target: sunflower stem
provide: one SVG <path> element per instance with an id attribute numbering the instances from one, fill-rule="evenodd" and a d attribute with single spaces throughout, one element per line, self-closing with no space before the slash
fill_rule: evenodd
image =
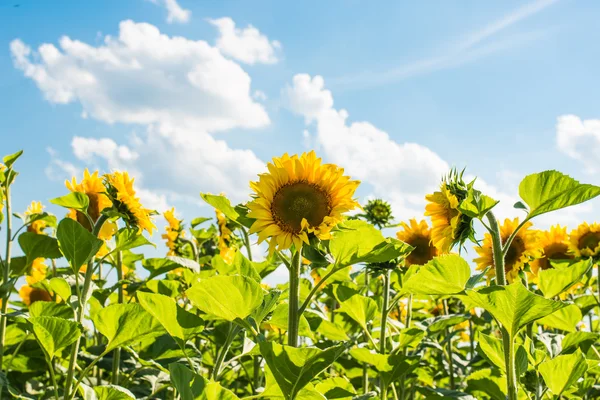
<path id="1" fill-rule="evenodd" d="M 301 248 L 297 248 L 292 257 L 289 270 L 289 294 L 288 301 L 289 305 L 288 320 L 288 345 L 294 347 L 298 347 L 299 331 L 299 322 L 301 314 L 299 304 L 300 275 L 300 271 L 302 259 L 301 254 Z"/>
<path id="2" fill-rule="evenodd" d="M 386 354 L 386 343 L 387 323 L 388 311 L 390 292 L 390 282 L 391 270 L 387 268 L 383 276 L 383 284 L 382 305 L 381 324 L 379 347 L 379 351 L 381 355 Z M 380 388 L 381 400 L 387 399 L 387 386 L 384 379 L 383 374 L 380 377 Z"/>
<path id="3" fill-rule="evenodd" d="M 124 299 L 123 290 L 122 284 L 120 283 L 123 279 L 123 271 L 122 269 L 123 265 L 122 252 L 118 251 L 116 255 L 116 267 L 118 287 L 117 286 L 118 304 L 122 304 Z M 116 348 L 113 353 L 113 359 L 112 368 L 111 383 L 118 386 L 119 378 L 119 370 L 120 364 L 121 348 Z"/>
<path id="4" fill-rule="evenodd" d="M 447 340 L 447 348 L 448 366 L 449 370 L 450 388 L 451 390 L 455 390 L 455 383 L 454 370 L 453 357 L 452 338 L 450 332 L 446 327 L 445 332 Z M 444 314 L 447 316 L 449 315 L 448 304 L 445 298 L 442 302 Z"/>
<path id="5" fill-rule="evenodd" d="M 519 229 L 524 225 L 525 221 L 518 226 L 503 247 L 498 223 L 493 213 L 491 211 L 486 214 L 490 225 L 490 233 L 492 240 L 492 247 L 496 280 L 497 285 L 503 286 L 507 284 L 505 273 L 504 259 L 505 253 Z M 506 372 L 508 397 L 509 400 L 517 400 L 518 395 L 518 391 L 516 371 L 515 354 L 514 338 L 510 336 L 506 328 L 502 327 L 501 329 Z"/>
<path id="6" fill-rule="evenodd" d="M 94 266 L 94 257 L 92 257 L 88 263 L 86 271 L 82 290 L 79 299 L 79 303 L 76 315 L 76 322 L 81 324 L 83 321 L 93 274 Z M 73 381 L 74 372 L 76 367 L 80 344 L 81 342 L 81 337 L 80 335 L 72 346 L 65 384 L 65 398 L 70 399 L 78 387 L 73 388 L 73 393 L 71 393 L 71 388 Z M 100 215 L 93 228 L 92 234 L 97 237 L 103 224 L 109 218 L 105 215 Z M 80 274 L 77 270 L 75 274 Z"/>
<path id="7" fill-rule="evenodd" d="M 3 270 L 3 277 L 2 284 L 8 283 L 10 270 L 11 253 L 12 243 L 11 235 L 12 225 L 11 197 L 10 194 L 10 177 L 12 170 L 8 170 L 5 183 L 6 228 L 6 247 Z M 2 313 L 0 320 L 0 371 L 2 371 L 7 320 L 7 312 L 10 294 L 11 290 L 7 290 L 6 294 L 3 296 L 1 309 Z M 2 395 L 2 390 L 0 387 L 0 398 Z"/>
<path id="8" fill-rule="evenodd" d="M 600 262 L 597 266 L 598 271 L 597 278 L 597 287 L 598 291 L 597 296 L 598 296 L 597 300 L 600 301 Z M 594 332 L 595 331 L 592 324 L 593 320 L 591 317 L 591 311 L 590 313 L 590 332 Z M 600 326 L 600 324 L 597 325 Z"/>

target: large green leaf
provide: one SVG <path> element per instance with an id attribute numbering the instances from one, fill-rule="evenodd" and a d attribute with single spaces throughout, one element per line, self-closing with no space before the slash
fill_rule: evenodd
<path id="1" fill-rule="evenodd" d="M 187 340 L 192 336 L 202 331 L 204 323 L 201 318 L 177 305 L 174 299 L 160 294 L 155 294 L 144 292 L 137 292 L 138 299 L 143 308 L 157 319 L 165 329 L 179 344 L 183 349 Z"/>
<path id="2" fill-rule="evenodd" d="M 221 195 L 215 195 L 204 193 L 199 194 L 203 200 L 207 203 L 223 213 L 225 216 L 231 220 L 236 221 L 240 215 L 231 205 L 230 201 L 225 196 Z"/>
<path id="3" fill-rule="evenodd" d="M 484 195 L 478 190 L 470 189 L 467 196 L 459 205 L 459 210 L 464 214 L 472 218 L 482 219 L 491 209 L 500 202 L 488 196 Z"/>
<path id="4" fill-rule="evenodd" d="M 526 176 L 521 182 L 519 186 L 519 195 L 529 207 L 529 218 L 545 213 L 582 203 L 595 197 L 600 195 L 600 187 L 589 184 L 581 184 L 573 178 L 554 170 L 551 170 Z"/>
<path id="5" fill-rule="evenodd" d="M 573 352 L 578 349 L 581 349 L 586 355 L 592 345 L 595 344 L 600 337 L 600 334 L 596 333 L 581 331 L 577 331 L 567 334 L 563 339 L 561 345 L 562 347 L 561 354 L 568 354 Z"/>
<path id="6" fill-rule="evenodd" d="M 385 384 L 388 385 L 392 382 L 400 380 L 418 366 L 420 358 L 418 357 L 409 357 L 398 354 L 385 354 L 374 353 L 366 348 L 355 348 L 350 351 L 350 355 L 359 362 L 366 363 L 372 365 L 380 372 Z"/>
<path id="7" fill-rule="evenodd" d="M 288 327 L 289 311 L 289 305 L 286 303 L 282 303 L 277 306 L 273 311 L 272 315 L 268 321 L 268 324 L 272 326 L 282 330 L 287 331 Z M 301 315 L 299 319 L 299 327 L 298 331 L 299 335 L 308 337 L 314 340 L 314 336 L 312 331 L 307 320 L 304 315 Z"/>
<path id="8" fill-rule="evenodd" d="M 135 400 L 136 398 L 132 392 L 125 388 L 120 386 L 114 385 L 102 385 L 100 386 L 94 386 L 93 390 L 96 394 L 98 400 Z"/>
<path id="9" fill-rule="evenodd" d="M 334 258 L 336 267 L 339 268 L 363 262 L 375 263 L 388 261 L 409 254 L 413 248 L 407 244 L 398 240 L 389 238 L 386 240 L 378 229 L 364 221 L 358 220 L 348 220 L 338 225 L 332 233 L 332 237 L 329 243 L 329 247 L 331 254 Z"/>
<path id="10" fill-rule="evenodd" d="M 121 228 L 115 235 L 115 242 L 116 246 L 111 252 L 123 251 L 128 250 L 146 245 L 156 246 L 147 239 L 138 229 L 132 228 Z"/>
<path id="11" fill-rule="evenodd" d="M 460 293 L 464 291 L 470 277 L 471 271 L 468 263 L 458 255 L 451 254 L 439 256 L 435 258 L 423 266 L 419 266 L 416 273 L 412 274 L 406 281 L 403 286 L 402 291 L 408 293 L 420 295 L 451 295 Z"/>
<path id="12" fill-rule="evenodd" d="M 20 150 L 12 154 L 4 156 L 2 160 L 3 160 L 3 164 L 7 167 L 5 168 L 11 168 L 15 161 L 23 154 L 23 150 Z"/>
<path id="13" fill-rule="evenodd" d="M 57 230 L 57 237 L 61 252 L 62 252 L 74 271 L 78 273 L 80 267 L 86 264 L 96 254 L 104 242 L 93 235 L 78 222 L 69 218 L 65 218 L 59 224 Z"/>
<path id="14" fill-rule="evenodd" d="M 120 347 L 125 346 L 148 337 L 163 335 L 164 331 L 159 322 L 140 305 L 135 303 L 127 304 L 113 304 L 100 310 L 95 314 L 93 319 L 96 329 L 106 337 L 108 338 L 107 351 Z"/>
<path id="15" fill-rule="evenodd" d="M 83 212 L 87 212 L 89 204 L 89 200 L 88 196 L 84 193 L 78 192 L 72 192 L 68 194 L 57 198 L 55 198 L 50 200 L 50 203 L 70 209 L 74 209 Z"/>
<path id="16" fill-rule="evenodd" d="M 488 311 L 508 332 L 513 338 L 520 329 L 530 323 L 546 316 L 566 306 L 564 303 L 547 299 L 541 296 L 536 295 L 527 290 L 520 281 L 518 281 L 507 286 L 497 286 L 487 287 L 477 290 L 467 290 L 466 292 L 469 299 L 478 306 Z"/>
<path id="17" fill-rule="evenodd" d="M 584 355 L 579 351 L 566 355 L 560 355 L 548 361 L 543 362 L 539 365 L 538 370 L 551 392 L 559 396 L 569 387 L 575 383 L 586 371 L 588 367 Z"/>
<path id="18" fill-rule="evenodd" d="M 62 255 L 59 249 L 58 243 L 56 239 L 45 235 L 38 234 L 31 232 L 23 232 L 18 238 L 19 244 L 26 256 L 26 260 L 25 265 L 21 265 L 22 271 L 13 270 L 12 272 L 16 274 L 18 273 L 22 274 L 33 262 L 37 258 L 49 258 L 54 259 L 62 257 Z"/>
<path id="19" fill-rule="evenodd" d="M 296 394 L 305 386 L 327 368 L 343 353 L 346 348 L 344 344 L 337 345 L 323 350 L 314 347 L 296 348 L 282 345 L 272 342 L 260 342 L 259 344 L 261 353 L 267 363 L 286 399 L 289 400 L 295 399 Z"/>
<path id="20" fill-rule="evenodd" d="M 581 281 L 582 277 L 591 269 L 593 264 L 591 259 L 583 259 L 569 265 L 569 263 L 552 263 L 556 267 L 539 271 L 539 281 L 538 286 L 546 298 L 551 298 L 562 293 L 577 283 Z"/>
<path id="21" fill-rule="evenodd" d="M 481 369 L 477 370 L 467 377 L 467 391 L 472 394 L 478 396 L 478 398 L 486 398 L 481 395 L 483 394 L 487 395 L 492 400 L 506 400 L 506 381 L 505 377 L 501 376 L 499 372 L 488 369 Z"/>
<path id="22" fill-rule="evenodd" d="M 478 351 L 491 363 L 499 368 L 503 373 L 505 370 L 504 347 L 501 339 L 481 333 L 478 333 Z M 525 348 L 521 345 L 517 345 L 516 356 L 516 367 L 519 375 L 527 371 L 528 363 L 528 356 Z"/>
<path id="23" fill-rule="evenodd" d="M 49 280 L 50 286 L 55 293 L 62 299 L 66 302 L 68 302 L 72 292 L 71 287 L 67 281 L 63 278 L 59 277 L 55 277 Z"/>
<path id="24" fill-rule="evenodd" d="M 569 332 L 576 332 L 576 326 L 582 319 L 582 315 L 580 310 L 575 304 L 570 304 L 538 320 L 538 323 L 544 325 Z"/>
<path id="25" fill-rule="evenodd" d="M 204 312 L 229 321 L 233 321 L 238 318 L 243 320 L 262 304 L 264 296 L 264 292 L 260 285 L 252 279 L 244 276 L 234 275 L 236 276 L 215 276 L 204 279 L 192 286 L 186 293 L 187 297 L 191 300 L 194 305 Z"/>
<path id="26" fill-rule="evenodd" d="M 155 277 L 173 270 L 181 266 L 177 263 L 167 258 L 149 258 L 142 261 L 142 267 L 150 272 L 148 279 L 151 279 Z"/>
<path id="27" fill-rule="evenodd" d="M 45 316 L 30 318 L 34 335 L 44 351 L 47 358 L 51 361 L 56 353 L 65 347 L 75 342 L 80 337 L 82 333 L 77 322 L 57 317 Z"/>
<path id="28" fill-rule="evenodd" d="M 224 388 L 217 382 L 210 382 L 200 375 L 195 373 L 186 367 L 180 364 L 172 363 L 169 366 L 170 377 L 173 384 L 181 396 L 181 400 L 238 400 L 238 397 L 228 390 Z"/>
<path id="29" fill-rule="evenodd" d="M 339 308 L 336 312 L 342 312 L 346 314 L 360 325 L 363 330 L 367 330 L 367 324 L 375 318 L 379 310 L 378 304 L 371 298 L 359 294 L 355 294 L 343 301 L 342 301 Z"/>
<path id="30" fill-rule="evenodd" d="M 29 310 L 30 317 L 58 317 L 62 319 L 74 319 L 74 314 L 73 309 L 64 303 L 57 304 L 53 302 L 39 301 L 31 304 Z"/>

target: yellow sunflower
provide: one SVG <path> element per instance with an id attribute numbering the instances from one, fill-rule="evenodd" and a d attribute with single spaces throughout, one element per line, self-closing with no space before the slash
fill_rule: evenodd
<path id="1" fill-rule="evenodd" d="M 570 237 L 570 242 L 569 247 L 571 252 L 577 257 L 597 257 L 600 253 L 600 224 L 596 223 L 589 224 L 585 221 L 576 229 L 571 232 Z"/>
<path id="2" fill-rule="evenodd" d="M 566 231 L 567 228 L 559 225 L 554 225 L 547 231 L 538 232 L 538 247 L 541 251 L 541 256 L 531 262 L 530 267 L 531 265 L 532 278 L 535 278 L 540 270 L 545 270 L 553 267 L 549 261 L 556 260 L 561 260 L 572 259 L 573 257 L 569 252 L 569 237 Z"/>
<path id="3" fill-rule="evenodd" d="M 129 177 L 128 172 L 113 172 L 115 173 L 105 175 L 106 182 L 108 187 L 108 194 L 117 210 L 128 217 L 126 221 L 129 225 L 137 226 L 140 230 L 146 230 L 150 235 L 156 227 L 151 219 L 153 211 L 143 207 L 133 187 L 134 179 Z"/>
<path id="4" fill-rule="evenodd" d="M 442 183 L 440 190 L 426 196 L 428 202 L 424 216 L 429 216 L 432 221 L 432 230 L 431 234 L 433 245 L 444 253 L 450 251 L 456 237 L 456 232 L 459 226 L 461 213 L 458 209 L 459 202 L 458 197 L 451 193 L 447 185 Z"/>
<path id="5" fill-rule="evenodd" d="M 438 255 L 438 251 L 437 247 L 433 245 L 431 231 L 426 221 L 422 220 L 418 223 L 415 219 L 411 219 L 408 224 L 404 222 L 400 223 L 403 228 L 404 229 L 397 232 L 397 238 L 415 248 L 414 249 L 405 260 L 405 266 L 418 265 L 424 265 Z"/>
<path id="6" fill-rule="evenodd" d="M 537 240 L 537 231 L 530 229 L 533 223 L 527 222 L 519 231 L 512 242 L 504 258 L 506 278 L 509 283 L 513 281 L 518 275 L 519 271 L 530 261 L 541 256 Z M 493 266 L 492 240 L 489 233 L 485 233 L 483 245 L 475 248 L 479 256 L 473 260 L 477 265 L 477 270 L 483 270 L 489 266 Z M 500 229 L 501 240 L 503 245 L 519 224 L 519 220 L 516 217 L 514 220 L 506 219 Z M 488 272 L 488 278 L 495 276 L 495 272 L 492 267 Z"/>
<path id="7" fill-rule="evenodd" d="M 469 342 L 470 338 L 470 331 L 469 322 L 470 321 L 466 320 L 454 326 L 454 331 L 459 331 L 460 342 Z"/>
<path id="8" fill-rule="evenodd" d="M 235 258 L 236 248 L 232 244 L 232 233 L 231 229 L 227 225 L 227 219 L 225 215 L 219 210 L 215 210 L 216 214 L 217 223 L 219 230 L 218 246 L 220 253 L 220 255 L 227 264 L 231 264 Z"/>
<path id="9" fill-rule="evenodd" d="M 165 227 L 166 233 L 162 235 L 162 238 L 166 240 L 166 244 L 169 249 L 167 255 L 172 256 L 177 255 L 177 239 L 184 236 L 185 232 L 183 230 L 182 224 L 182 220 L 177 219 L 175 216 L 175 209 L 173 208 L 170 210 L 168 210 L 163 213 L 164 218 L 167 220 L 168 225 Z"/>
<path id="10" fill-rule="evenodd" d="M 87 212 L 93 222 L 97 221 L 101 213 L 104 209 L 112 206 L 112 202 L 109 198 L 106 193 L 107 190 L 97 170 L 92 174 L 90 174 L 87 168 L 84 172 L 84 178 L 79 184 L 74 176 L 71 181 L 65 181 L 66 187 L 72 192 L 77 192 L 86 194 L 89 200 L 89 204 Z M 92 229 L 88 220 L 85 215 L 72 209 L 68 216 L 73 219 L 75 219 L 91 231 Z"/>
<path id="11" fill-rule="evenodd" d="M 52 300 L 50 293 L 45 290 L 37 288 L 34 288 L 29 285 L 23 285 L 19 291 L 19 295 L 24 303 L 29 306 L 35 302 L 42 301 L 51 302 Z"/>
<path id="12" fill-rule="evenodd" d="M 328 239 L 332 228 L 343 219 L 343 214 L 360 206 L 353 197 L 359 183 L 344 174 L 344 169 L 332 164 L 325 164 L 311 151 L 300 156 L 284 154 L 281 158 L 274 158 L 272 163 L 267 163 L 268 173 L 260 174 L 258 181 L 250 184 L 254 192 L 253 199 L 248 205 L 249 211 L 248 216 L 256 219 L 249 232 L 258 234 L 259 243 L 269 238 L 269 252 L 291 248 L 293 243 L 297 249 L 303 243 L 308 243 L 308 234 L 312 233 L 321 239 Z"/>
<path id="13" fill-rule="evenodd" d="M 25 278 L 27 283 L 30 285 L 41 281 L 46 278 L 47 272 L 47 267 L 44 263 L 44 258 L 36 258 L 33 262 L 29 274 Z"/>
<path id="14" fill-rule="evenodd" d="M 32 232 L 38 234 L 44 234 L 43 230 L 47 227 L 46 221 L 41 220 L 37 220 L 28 225 L 27 230 L 28 232 Z M 41 202 L 32 201 L 25 212 L 25 215 L 29 216 L 43 213 L 43 208 Z"/>

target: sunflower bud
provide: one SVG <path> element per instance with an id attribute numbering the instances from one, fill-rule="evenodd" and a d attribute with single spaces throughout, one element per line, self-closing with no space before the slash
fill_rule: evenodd
<path id="1" fill-rule="evenodd" d="M 389 224 L 393 218 L 390 204 L 380 199 L 373 199 L 375 200 L 370 200 L 364 208 L 365 213 L 364 218 L 371 224 L 376 226 L 381 229 L 383 227 Z"/>

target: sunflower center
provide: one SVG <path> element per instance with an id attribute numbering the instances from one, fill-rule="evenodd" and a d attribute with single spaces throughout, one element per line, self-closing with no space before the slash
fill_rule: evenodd
<path id="1" fill-rule="evenodd" d="M 512 242 L 505 256 L 505 271 L 507 272 L 511 271 L 525 250 L 525 243 L 521 237 L 516 236 Z"/>
<path id="2" fill-rule="evenodd" d="M 413 265 L 423 265 L 430 261 L 435 255 L 435 247 L 432 245 L 429 237 L 421 236 L 415 236 L 409 241 L 406 242 L 415 248 L 414 249 L 407 258 L 408 264 Z"/>
<path id="3" fill-rule="evenodd" d="M 539 263 L 543 271 L 552 267 L 550 260 L 567 260 L 573 258 L 568 253 L 567 255 L 568 247 L 566 244 L 560 243 L 554 243 L 544 248 L 545 257 L 539 260 Z"/>
<path id="4" fill-rule="evenodd" d="M 600 242 L 600 233 L 596 232 L 588 232 L 581 236 L 579 240 L 579 247 L 580 249 L 584 249 L 595 250 Z"/>
<path id="5" fill-rule="evenodd" d="M 299 233 L 301 230 L 301 223 L 304 218 L 308 221 L 309 225 L 313 227 L 320 225 L 331 210 L 330 199 L 327 193 L 317 186 L 303 181 L 292 183 L 280 188 L 274 196 L 271 206 L 271 211 L 276 222 L 282 230 L 288 232 Z"/>

